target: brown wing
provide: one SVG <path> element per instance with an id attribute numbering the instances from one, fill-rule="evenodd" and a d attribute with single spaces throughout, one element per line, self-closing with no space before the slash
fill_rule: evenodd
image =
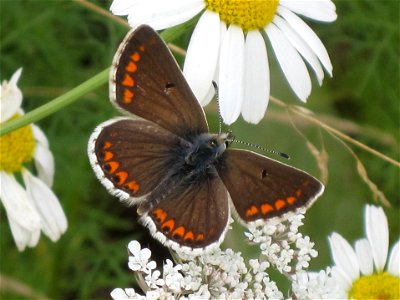
<path id="1" fill-rule="evenodd" d="M 208 132 L 208 128 L 204 112 L 184 78 L 173 56 L 165 44 L 154 30 L 147 25 L 142 25 L 129 32 L 121 44 L 114 58 L 113 65 L 110 75 L 110 99 L 118 108 L 151 121 L 183 138 L 187 135 Z"/>
<path id="2" fill-rule="evenodd" d="M 237 213 L 242 220 L 246 222 L 254 221 L 258 219 L 267 219 L 281 216 L 300 207 L 309 207 L 317 197 L 323 192 L 324 186 L 316 179 L 307 173 L 276 161 L 249 151 L 234 149 L 228 149 L 225 154 L 225 163 L 219 167 L 218 171 L 229 193 Z"/>
<path id="3" fill-rule="evenodd" d="M 169 170 L 174 164 L 174 160 L 173 150 L 186 141 L 155 124 L 145 120 L 136 120 L 124 118 L 116 118 L 99 125 L 90 138 L 88 151 L 91 164 L 97 176 L 103 184 L 112 194 L 117 196 L 124 200 L 130 199 L 133 203 L 138 202 L 158 185 L 166 175 L 166 170 Z"/>
<path id="4" fill-rule="evenodd" d="M 206 248 L 218 244 L 222 241 L 228 225 L 228 219 L 230 214 L 227 191 L 223 183 L 215 170 L 215 173 L 200 181 L 188 182 L 176 187 L 146 215 L 142 218 L 142 222 L 148 226 L 154 237 L 158 239 L 169 246 L 173 246 L 190 248 Z"/>

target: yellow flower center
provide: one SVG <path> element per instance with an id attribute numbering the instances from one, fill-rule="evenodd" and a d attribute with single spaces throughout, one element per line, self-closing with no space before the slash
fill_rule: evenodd
<path id="1" fill-rule="evenodd" d="M 234 24 L 239 26 L 246 31 L 257 29 L 261 29 L 271 22 L 276 12 L 278 6 L 279 0 L 205 0 L 207 9 L 218 13 L 221 20 L 228 24 Z"/>
<path id="2" fill-rule="evenodd" d="M 32 160 L 35 144 L 31 125 L 28 125 L 5 135 L 0 137 L 0 169 L 10 173 L 13 173 L 21 170 L 23 163 L 28 162 Z M 19 118 L 18 113 L 8 120 Z"/>
<path id="3" fill-rule="evenodd" d="M 362 300 L 367 299 L 386 300 L 393 299 L 400 299 L 400 278 L 386 272 L 382 273 L 374 274 L 367 276 L 363 276 L 356 280 L 353 284 L 349 293 L 348 298 L 351 299 L 358 299 Z"/>

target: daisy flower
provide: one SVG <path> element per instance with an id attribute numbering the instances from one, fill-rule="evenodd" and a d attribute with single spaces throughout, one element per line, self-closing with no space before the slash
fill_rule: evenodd
<path id="1" fill-rule="evenodd" d="M 331 22 L 336 19 L 335 5 L 329 0 L 163 0 L 114 0 L 110 9 L 116 15 L 128 15 L 128 22 L 132 27 L 145 23 L 158 30 L 178 25 L 200 15 L 189 44 L 183 70 L 184 74 L 197 98 L 203 106 L 208 104 L 213 95 L 212 80 L 217 81 L 219 86 L 219 97 L 221 114 L 225 123 L 232 124 L 241 113 L 246 122 L 258 123 L 264 116 L 270 93 L 270 77 L 266 43 L 264 39 L 268 39 L 280 66 L 290 86 L 299 99 L 305 102 L 311 91 L 311 81 L 305 61 L 307 62 L 316 75 L 317 81 L 321 85 L 324 75 L 323 68 L 331 77 L 332 66 L 325 47 L 315 33 L 298 15 L 318 21 Z"/>
<path id="2" fill-rule="evenodd" d="M 332 274 L 348 299 L 400 299 L 400 272 L 399 249 L 400 241 L 399 239 L 393 247 L 388 258 L 389 238 L 388 221 L 382 208 L 369 205 L 367 205 L 365 212 L 365 220 L 366 238 L 356 241 L 354 249 L 350 245 L 341 235 L 334 233 L 330 236 L 329 240 L 333 258 L 335 265 L 332 269 Z"/>
<path id="3" fill-rule="evenodd" d="M 33 247 L 37 245 L 42 230 L 52 241 L 57 241 L 67 228 L 67 221 L 62 208 L 56 196 L 51 189 L 54 172 L 54 161 L 46 136 L 36 125 L 31 124 L 0 137 L 0 199 L 5 208 L 12 234 L 18 249 L 22 251 L 27 247 Z M 16 86 L 22 71 L 21 67 L 12 76 L 9 82 L 4 81 L 1 87 L 0 103 L 1 124 L 25 114 L 21 108 L 22 100 L 22 91 Z M 33 161 L 38 176 L 33 175 L 25 166 Z M 18 179 L 24 182 L 22 186 Z"/>

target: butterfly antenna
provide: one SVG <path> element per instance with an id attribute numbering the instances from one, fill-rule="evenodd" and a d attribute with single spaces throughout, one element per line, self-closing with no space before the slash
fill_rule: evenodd
<path id="1" fill-rule="evenodd" d="M 214 86 L 216 102 L 217 102 L 218 115 L 219 125 L 219 134 L 221 134 L 222 130 L 222 119 L 220 107 L 219 100 L 218 86 L 216 82 L 214 81 L 212 81 L 213 86 Z"/>
<path id="2" fill-rule="evenodd" d="M 288 154 L 274 150 L 265 148 L 258 145 L 243 141 L 234 139 L 231 141 L 234 142 L 244 145 L 256 148 L 263 151 L 275 154 L 287 159 L 290 159 L 290 157 Z"/>

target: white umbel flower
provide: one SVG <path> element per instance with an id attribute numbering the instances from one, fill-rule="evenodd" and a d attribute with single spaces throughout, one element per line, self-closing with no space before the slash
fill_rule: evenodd
<path id="1" fill-rule="evenodd" d="M 0 137 L 0 178 L 1 184 L 0 199 L 5 208 L 12 234 L 18 249 L 22 251 L 27 247 L 33 247 L 37 245 L 42 230 L 52 241 L 57 241 L 67 228 L 67 221 L 62 208 L 55 194 L 51 189 L 54 173 L 54 159 L 49 147 L 47 139 L 43 132 L 37 126 L 32 124 L 19 129 Z M 22 93 L 17 85 L 22 69 L 20 68 L 14 73 L 9 82 L 4 81 L 1 87 L 0 104 L 1 124 L 24 114 L 21 108 L 22 100 Z M 23 165 L 33 160 L 38 176 L 35 176 Z M 21 174 L 23 185 L 16 179 L 15 174 Z"/>
<path id="2" fill-rule="evenodd" d="M 156 263 L 151 260 L 151 253 L 149 249 L 141 247 L 140 243 L 136 241 L 130 242 L 128 247 L 130 254 L 128 266 L 136 275 L 142 293 L 129 288 L 125 289 L 117 288 L 112 291 L 111 295 L 113 299 L 284 299 L 283 294 L 269 275 L 271 267 L 279 271 L 291 281 L 294 294 L 298 299 L 304 299 L 301 295 L 324 295 L 329 296 L 340 295 L 336 290 L 332 292 L 326 291 L 335 281 L 323 272 L 318 276 L 308 276 L 306 272 L 309 260 L 318 254 L 313 248 L 313 243 L 308 236 L 304 236 L 297 230 L 302 224 L 304 210 L 300 210 L 297 214 L 293 214 L 286 220 L 281 222 L 276 219 L 267 223 L 261 222 L 252 223 L 246 235 L 249 242 L 259 246 L 259 254 L 257 259 L 245 259 L 242 254 L 231 249 L 222 250 L 218 248 L 200 255 L 195 255 L 185 252 L 176 252 L 174 256 L 175 262 L 167 259 L 162 268 L 157 269 Z"/>
<path id="3" fill-rule="evenodd" d="M 199 14 L 201 15 L 191 38 L 184 66 L 184 73 L 197 98 L 203 106 L 209 103 L 213 94 L 212 80 L 218 81 L 219 87 L 221 114 L 225 123 L 232 124 L 241 113 L 246 122 L 257 123 L 264 117 L 270 93 L 270 78 L 266 44 L 263 35 L 269 39 L 276 57 L 287 81 L 298 98 L 305 102 L 311 91 L 311 80 L 305 62 L 307 62 L 316 75 L 317 81 L 321 85 L 324 75 L 323 68 L 331 77 L 332 66 L 325 47 L 313 31 L 298 15 L 321 22 L 333 22 L 336 18 L 335 5 L 329 0 L 168 0 L 114 0 L 110 9 L 115 15 L 128 15 L 128 22 L 133 27 L 143 23 L 148 24 L 158 30 L 174 26 L 187 21 Z"/>

